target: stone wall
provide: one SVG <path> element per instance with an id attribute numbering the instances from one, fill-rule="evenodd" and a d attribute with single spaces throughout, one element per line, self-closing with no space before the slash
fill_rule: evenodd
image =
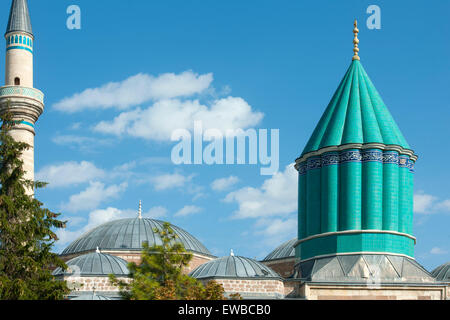
<path id="1" fill-rule="evenodd" d="M 133 262 L 137 264 L 141 263 L 141 252 L 135 251 L 116 251 L 102 250 L 102 253 L 113 255 L 121 258 L 129 262 Z M 193 253 L 193 257 L 189 265 L 185 270 L 186 274 L 192 271 L 199 266 L 205 263 L 214 259 L 213 257 L 205 256 L 199 254 Z M 69 260 L 86 253 L 86 252 L 80 254 L 76 254 L 64 256 L 61 256 L 62 260 L 66 262 Z"/>
<path id="2" fill-rule="evenodd" d="M 313 284 L 302 284 L 299 289 L 299 296 L 311 300 L 441 300 L 445 299 L 445 286 L 416 286 L 412 285 L 384 286 L 372 288 L 362 285 L 348 285 L 348 286 Z"/>
<path id="3" fill-rule="evenodd" d="M 67 281 L 68 287 L 74 292 L 80 291 L 99 292 L 118 292 L 119 288 L 115 286 L 109 281 L 108 277 L 64 277 L 63 280 Z M 128 278 L 117 278 L 126 282 L 128 282 L 131 280 Z"/>
<path id="4" fill-rule="evenodd" d="M 209 280 L 201 280 L 205 284 L 211 280 L 215 281 L 223 286 L 226 294 L 231 294 L 238 293 L 244 298 L 249 297 L 256 298 L 254 297 L 267 298 L 277 298 L 279 299 L 284 297 L 284 286 L 281 280 L 248 279 L 247 279 L 211 279 Z"/>

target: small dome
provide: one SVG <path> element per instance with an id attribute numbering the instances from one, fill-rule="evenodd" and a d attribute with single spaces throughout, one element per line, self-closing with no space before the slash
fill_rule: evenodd
<path id="1" fill-rule="evenodd" d="M 434 278 L 438 281 L 445 282 L 450 282 L 450 262 L 448 262 L 438 267 L 432 271 L 432 274 Z"/>
<path id="2" fill-rule="evenodd" d="M 275 271 L 259 262 L 249 258 L 237 256 L 228 256 L 213 260 L 201 265 L 191 272 L 190 276 L 198 279 L 215 278 L 246 278 L 269 279 L 279 279 L 280 277 Z"/>
<path id="3" fill-rule="evenodd" d="M 131 251 L 142 251 L 142 242 L 148 242 L 149 246 L 162 244 L 159 236 L 155 234 L 154 229 L 162 229 L 164 222 L 146 218 L 131 218 L 112 221 L 103 224 L 87 232 L 68 246 L 62 253 L 62 255 L 68 255 L 93 251 L 98 247 L 102 250 Z M 178 237 L 176 241 L 183 244 L 187 251 L 194 252 L 210 256 L 213 256 L 203 244 L 190 234 L 177 226 L 170 225 Z"/>
<path id="4" fill-rule="evenodd" d="M 53 276 L 108 276 L 111 274 L 124 277 L 130 275 L 127 266 L 127 261 L 118 257 L 102 253 L 95 252 L 82 255 L 74 258 L 66 262 L 68 269 L 64 271 L 60 268 L 55 269 Z"/>
<path id="5" fill-rule="evenodd" d="M 114 300 L 110 298 L 105 296 L 93 294 L 82 294 L 82 295 L 69 299 L 72 300 Z"/>
<path id="6" fill-rule="evenodd" d="M 263 260 L 264 261 L 281 260 L 279 259 L 294 258 L 295 256 L 295 250 L 294 245 L 298 240 L 299 239 L 295 238 L 284 243 L 278 247 L 266 256 Z"/>

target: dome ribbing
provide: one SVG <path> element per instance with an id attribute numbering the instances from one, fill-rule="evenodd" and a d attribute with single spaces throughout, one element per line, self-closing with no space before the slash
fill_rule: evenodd
<path id="1" fill-rule="evenodd" d="M 432 271 L 432 274 L 435 279 L 442 282 L 450 282 L 450 262 L 448 262 L 438 267 Z"/>
<path id="2" fill-rule="evenodd" d="M 148 242 L 149 246 L 161 244 L 161 240 L 154 230 L 155 229 L 161 230 L 165 222 L 146 218 L 131 218 L 112 221 L 99 226 L 87 232 L 68 246 L 62 253 L 62 255 L 68 255 L 96 250 L 97 247 L 103 250 L 130 251 L 142 251 L 142 246 L 143 242 Z M 186 250 L 210 256 L 212 256 L 208 249 L 199 241 L 186 231 L 176 226 L 170 225 L 178 237 L 176 241 L 183 244 Z"/>
<path id="3" fill-rule="evenodd" d="M 237 256 L 229 256 L 225 257 L 219 258 L 201 265 L 191 272 L 190 276 L 198 279 L 217 278 L 229 278 L 233 279 L 240 278 L 269 279 L 277 279 L 281 277 L 278 274 L 270 268 L 255 260 L 249 258 Z"/>
<path id="4" fill-rule="evenodd" d="M 107 276 L 111 274 L 118 276 L 128 276 L 129 272 L 127 266 L 127 261 L 118 257 L 107 254 L 96 252 L 90 253 L 76 257 L 66 262 L 68 269 L 64 271 L 60 268 L 55 269 L 52 275 L 59 276 Z"/>
<path id="5" fill-rule="evenodd" d="M 358 144 L 379 143 L 387 145 L 394 145 L 399 146 L 405 149 L 410 149 L 409 145 L 405 139 L 379 94 L 365 71 L 360 61 L 354 60 L 351 64 L 332 99 L 315 129 L 312 135 L 303 151 L 301 156 L 314 151 L 327 147 L 354 143 Z"/>
<path id="6" fill-rule="evenodd" d="M 263 260 L 264 261 L 269 261 L 282 259 L 291 258 L 295 257 L 295 250 L 294 245 L 298 240 L 299 239 L 295 238 L 284 243 L 278 247 L 266 256 Z"/>

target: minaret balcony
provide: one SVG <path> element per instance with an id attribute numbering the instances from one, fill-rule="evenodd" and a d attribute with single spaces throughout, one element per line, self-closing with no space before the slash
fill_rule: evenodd
<path id="1" fill-rule="evenodd" d="M 9 101 L 9 112 L 13 113 L 13 118 L 19 118 L 34 125 L 44 110 L 44 95 L 41 91 L 34 88 L 19 86 L 4 86 L 0 88 L 0 113 L 5 112 L 8 107 L 8 103 Z"/>
<path id="2" fill-rule="evenodd" d="M 26 97 L 34 99 L 38 101 L 43 104 L 44 102 L 44 95 L 41 91 L 34 88 L 25 87 L 19 86 L 2 86 L 4 87 L 0 87 L 0 98 L 2 99 L 11 97 L 18 97 L 16 98 Z"/>

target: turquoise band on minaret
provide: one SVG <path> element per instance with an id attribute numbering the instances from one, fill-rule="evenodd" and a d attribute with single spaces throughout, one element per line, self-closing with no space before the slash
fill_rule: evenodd
<path id="1" fill-rule="evenodd" d="M 21 46 L 11 46 L 6 49 L 7 51 L 12 50 L 25 50 L 31 53 L 33 53 L 33 50 L 27 47 Z"/>

